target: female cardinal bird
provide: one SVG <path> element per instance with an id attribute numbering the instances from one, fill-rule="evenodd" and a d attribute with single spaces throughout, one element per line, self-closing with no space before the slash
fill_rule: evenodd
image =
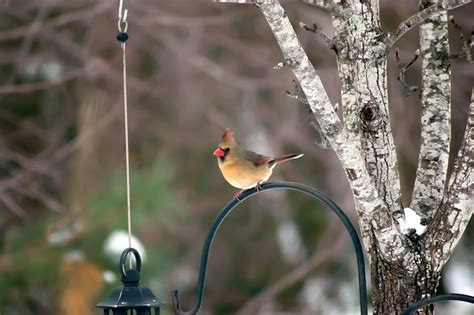
<path id="1" fill-rule="evenodd" d="M 228 183 L 237 188 L 242 189 L 233 196 L 237 199 L 244 190 L 255 187 L 260 190 L 260 184 L 268 180 L 272 173 L 274 167 L 278 164 L 287 161 L 300 158 L 304 154 L 290 154 L 277 158 L 273 158 L 240 148 L 237 144 L 234 138 L 233 133 L 230 129 L 226 129 L 217 148 L 213 153 L 218 158 L 218 165 L 224 177 Z"/>

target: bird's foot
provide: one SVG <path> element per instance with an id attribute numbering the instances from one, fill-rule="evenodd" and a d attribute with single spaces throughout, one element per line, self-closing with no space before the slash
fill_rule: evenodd
<path id="1" fill-rule="evenodd" d="M 234 194 L 234 199 L 238 200 L 236 201 L 241 201 L 240 197 L 241 195 L 246 189 L 243 189 Z"/>
<path id="2" fill-rule="evenodd" d="M 261 187 L 262 182 L 260 181 L 258 182 L 257 183 L 255 187 L 257 192 L 261 191 L 262 189 L 262 185 Z"/>

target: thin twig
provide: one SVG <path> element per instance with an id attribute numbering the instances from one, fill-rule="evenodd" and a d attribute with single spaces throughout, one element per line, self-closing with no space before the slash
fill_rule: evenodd
<path id="1" fill-rule="evenodd" d="M 99 1 L 91 7 L 88 7 L 84 9 L 75 11 L 73 13 L 60 15 L 56 18 L 52 19 L 46 23 L 42 23 L 41 29 L 37 28 L 31 29 L 31 25 L 22 26 L 17 28 L 13 29 L 4 30 L 0 31 L 0 41 L 14 40 L 15 39 L 24 37 L 30 34 L 34 35 L 39 33 L 40 30 L 45 31 L 74 22 L 79 21 L 83 21 L 92 19 L 96 16 L 109 9 L 111 5 L 111 2 L 105 1 Z"/>
<path id="2" fill-rule="evenodd" d="M 435 4 L 416 13 L 409 17 L 401 23 L 393 30 L 387 34 L 385 41 L 388 50 L 402 37 L 409 31 L 423 22 L 427 19 L 436 14 L 442 11 L 453 9 L 463 5 L 471 2 L 473 0 L 454 0 L 447 3 L 448 4 L 439 3 Z"/>
<path id="3" fill-rule="evenodd" d="M 469 63 L 473 63 L 473 61 L 471 51 L 473 45 L 472 38 L 467 39 L 464 37 L 463 30 L 459 24 L 455 21 L 454 16 L 450 15 L 452 16 L 449 16 L 449 21 L 454 27 L 458 32 L 459 36 L 462 46 L 461 51 L 456 53 L 450 54 L 450 59 L 461 58 L 465 57 L 466 59 Z"/>
<path id="4" fill-rule="evenodd" d="M 319 35 L 330 49 L 334 51 L 337 55 L 338 51 L 338 50 L 336 46 L 332 40 L 322 31 L 322 29 L 317 26 L 316 23 L 313 23 L 313 27 L 311 28 L 307 26 L 304 22 L 299 22 L 299 24 L 300 28 L 313 33 Z"/>
<path id="5" fill-rule="evenodd" d="M 409 91 L 406 95 L 407 96 L 412 93 L 419 91 L 419 87 L 415 85 L 410 85 L 406 82 L 405 75 L 405 74 L 409 69 L 416 61 L 418 58 L 420 54 L 420 50 L 418 49 L 416 50 L 414 55 L 413 57 L 407 65 L 403 66 L 400 61 L 399 53 L 399 49 L 397 48 L 396 47 L 395 54 L 396 58 L 399 69 L 399 75 L 397 78 L 398 81 L 401 82 L 405 89 Z"/>
<path id="6" fill-rule="evenodd" d="M 72 70 L 61 76 L 53 80 L 48 80 L 32 83 L 23 84 L 17 85 L 10 85 L 0 86 L 0 95 L 12 94 L 27 93 L 50 88 L 56 86 L 61 85 L 69 81 L 79 77 L 83 77 L 90 73 L 88 67 L 82 67 L 77 69 Z"/>
<path id="7" fill-rule="evenodd" d="M 8 195 L 4 195 L 0 196 L 0 201 L 4 203 L 6 205 L 8 210 L 9 210 L 18 217 L 22 219 L 26 219 L 27 218 L 27 214 L 25 210 L 14 200 Z"/>
<path id="8" fill-rule="evenodd" d="M 300 89 L 298 84 L 296 80 L 294 78 L 293 80 L 293 86 L 294 92 L 287 90 L 284 93 L 288 96 L 300 102 L 300 103 L 308 105 L 309 103 L 306 97 L 300 95 Z"/>
<path id="9" fill-rule="evenodd" d="M 309 123 L 310 126 L 315 130 L 317 134 L 319 139 L 316 139 L 313 143 L 315 144 L 322 149 L 332 149 L 331 145 L 328 139 L 324 135 L 319 124 L 314 120 L 310 120 Z"/>

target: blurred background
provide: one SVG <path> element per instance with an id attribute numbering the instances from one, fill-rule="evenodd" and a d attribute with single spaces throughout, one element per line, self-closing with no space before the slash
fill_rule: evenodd
<path id="1" fill-rule="evenodd" d="M 120 283 L 117 265 L 121 248 L 127 245 L 125 166 L 122 98 L 122 65 L 120 44 L 116 41 L 118 1 L 68 0 L 0 0 L 0 314 L 99 314 L 94 306 Z M 338 202 L 356 222 L 351 193 L 335 154 L 314 145 L 317 134 L 309 125 L 308 107 L 284 95 L 286 90 L 294 91 L 290 69 L 272 69 L 283 58 L 263 17 L 255 7 L 246 5 L 216 4 L 206 0 L 165 0 L 159 1 L 127 0 L 130 39 L 127 45 L 133 233 L 145 259 L 142 278 L 158 297 L 171 303 L 170 291 L 179 287 L 185 310 L 192 305 L 202 243 L 212 220 L 236 191 L 222 179 L 213 152 L 225 127 L 231 127 L 242 146 L 271 156 L 301 151 L 305 158 L 282 165 L 271 179 L 297 181 L 316 187 Z M 308 198 L 292 192 L 268 192 L 243 203 L 223 224 L 212 247 L 203 314 L 358 314 L 356 259 L 347 235 L 334 215 Z M 408 93 L 396 79 L 398 68 L 393 51 L 389 57 L 390 79 L 390 111 L 400 162 L 404 204 L 410 202 L 419 146 L 419 93 Z M 472 223 L 445 270 L 440 290 L 474 295 L 474 229 Z M 452 63 L 453 148 L 459 147 L 474 79 L 473 66 L 460 59 Z M 319 37 L 297 28 L 298 35 L 327 89 L 332 102 L 340 101 L 335 56 Z M 298 1 L 282 1 L 294 25 L 317 23 L 329 37 L 334 33 L 328 13 Z M 382 1 L 381 6 L 383 29 L 387 32 L 417 10 L 417 1 Z M 398 43 L 402 63 L 408 63 L 418 46 L 418 33 L 415 29 Z M 451 12 L 467 37 L 472 28 L 473 3 Z M 474 314 L 473 307 L 453 302 L 439 314 Z M 420 84 L 420 60 L 406 73 L 409 84 Z M 460 51 L 459 32 L 450 25 L 451 51 Z"/>

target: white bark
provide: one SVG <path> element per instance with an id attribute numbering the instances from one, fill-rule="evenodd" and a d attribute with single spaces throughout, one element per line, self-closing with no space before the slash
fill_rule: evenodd
<path id="1" fill-rule="evenodd" d="M 421 110 L 421 145 L 411 207 L 428 221 L 439 207 L 443 197 L 445 182 L 448 170 L 449 151 L 451 130 L 451 87 L 450 82 L 451 72 L 448 57 L 449 53 L 448 30 L 448 18 L 446 10 L 433 15 L 420 26 L 420 43 L 422 63 L 422 87 Z"/>
<path id="2" fill-rule="evenodd" d="M 336 5 L 334 0 L 303 0 L 303 2 L 307 3 L 326 10 L 332 12 L 338 12 L 338 5 Z"/>
<path id="3" fill-rule="evenodd" d="M 427 250 L 430 250 L 434 270 L 439 272 L 448 260 L 461 237 L 470 220 L 474 210 L 474 142 L 474 87 L 471 93 L 471 101 L 469 111 L 469 115 L 464 136 L 464 141 L 458 153 L 453 169 L 447 191 L 444 196 L 443 204 L 435 215 L 428 228 L 429 234 Z"/>
<path id="4" fill-rule="evenodd" d="M 387 34 L 385 42 L 389 48 L 391 47 L 402 37 L 409 31 L 423 22 L 427 19 L 438 14 L 442 14 L 448 10 L 454 9 L 465 4 L 472 2 L 472 0 L 435 0 L 431 1 L 425 1 L 430 3 L 430 6 L 427 7 L 411 16 L 405 20 L 398 26 L 392 31 Z"/>
<path id="5" fill-rule="evenodd" d="M 334 16 L 335 37 L 338 42 L 342 43 L 338 55 L 338 65 L 342 94 L 342 105 L 345 125 L 348 132 L 360 140 L 367 169 L 378 190 L 378 194 L 390 211 L 401 213 L 399 176 L 395 148 L 389 117 L 388 106 L 386 45 L 381 40 L 378 1 L 369 2 L 353 1 L 348 8 L 344 9 L 339 17 Z"/>

